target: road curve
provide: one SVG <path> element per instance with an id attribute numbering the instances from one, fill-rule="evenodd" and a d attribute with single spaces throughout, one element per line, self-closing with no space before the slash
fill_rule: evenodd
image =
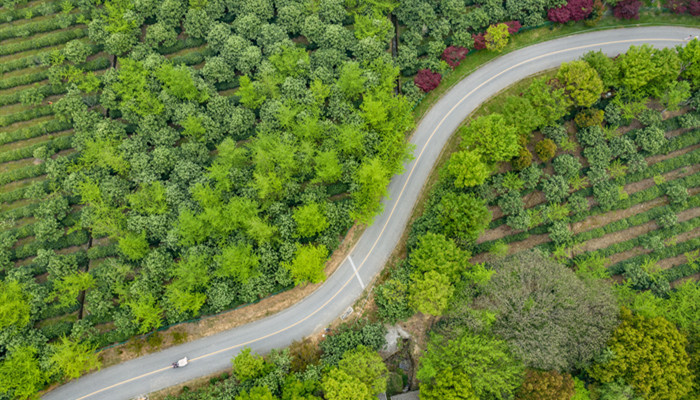
<path id="1" fill-rule="evenodd" d="M 421 121 L 410 140 L 415 145 L 414 160 L 406 164 L 404 173 L 393 178 L 389 186 L 389 198 L 383 201 L 384 211 L 363 234 L 347 259 L 326 282 L 306 298 L 285 310 L 264 319 L 208 337 L 174 347 L 92 373 L 49 392 L 43 398 L 48 400 L 87 399 L 127 399 L 222 370 L 230 366 L 230 359 L 246 346 L 260 353 L 288 346 L 293 340 L 302 338 L 322 329 L 344 312 L 361 294 L 365 286 L 377 276 L 395 247 L 405 227 L 422 188 L 444 145 L 466 116 L 486 100 L 517 81 L 543 70 L 554 68 L 564 62 L 574 60 L 590 50 L 600 50 L 611 56 L 625 51 L 629 46 L 648 43 L 657 47 L 668 47 L 683 43 L 689 35 L 700 35 L 700 29 L 677 27 L 643 27 L 600 31 L 570 36 L 541 43 L 512 52 L 487 63 L 457 84 L 436 103 Z M 186 368 L 172 369 L 169 364 L 184 356 L 188 356 L 192 362 Z"/>

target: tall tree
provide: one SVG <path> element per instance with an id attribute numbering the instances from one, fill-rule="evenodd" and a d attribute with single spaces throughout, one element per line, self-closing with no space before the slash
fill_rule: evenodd
<path id="1" fill-rule="evenodd" d="M 72 379 L 78 378 L 85 372 L 95 369 L 99 369 L 101 364 L 95 351 L 96 347 L 67 338 L 63 335 L 57 343 L 52 344 L 52 353 L 49 360 L 52 365 L 52 371 L 63 378 Z"/>

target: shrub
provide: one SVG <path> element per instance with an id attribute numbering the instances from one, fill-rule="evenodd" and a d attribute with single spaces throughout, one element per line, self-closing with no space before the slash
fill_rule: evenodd
<path id="1" fill-rule="evenodd" d="M 689 113 L 679 116 L 679 122 L 681 127 L 685 129 L 690 129 L 698 127 L 700 127 L 700 118 L 698 118 L 697 114 L 693 113 Z"/>
<path id="2" fill-rule="evenodd" d="M 512 20 L 514 21 L 509 21 L 504 23 L 508 26 L 508 33 L 511 35 L 516 33 L 520 30 L 522 26 L 520 22 L 516 20 Z"/>
<path id="3" fill-rule="evenodd" d="M 516 170 L 521 171 L 529 167 L 532 163 L 532 153 L 525 147 L 521 147 L 519 151 L 519 155 L 511 161 L 512 167 Z"/>
<path id="4" fill-rule="evenodd" d="M 623 19 L 639 19 L 639 10 L 641 6 L 641 1 L 637 0 L 620 0 L 613 9 L 613 13 L 616 18 Z"/>
<path id="5" fill-rule="evenodd" d="M 668 198 L 670 203 L 676 205 L 682 205 L 686 203 L 688 199 L 688 191 L 686 187 L 681 183 L 677 181 L 672 181 L 665 186 L 665 193 Z"/>
<path id="6" fill-rule="evenodd" d="M 522 200 L 520 192 L 515 190 L 511 190 L 504 194 L 499 200 L 498 204 L 502 211 L 504 215 L 512 215 L 520 213 L 524 208 L 524 204 Z"/>
<path id="7" fill-rule="evenodd" d="M 564 201 L 568 195 L 569 185 L 565 178 L 559 175 L 553 175 L 543 182 L 543 191 L 548 202 L 553 203 L 560 203 Z"/>
<path id="8" fill-rule="evenodd" d="M 592 126 L 587 128 L 579 130 L 577 133 L 577 137 L 580 143 L 584 146 L 588 147 L 592 147 L 596 145 L 604 142 L 604 132 L 600 126 Z"/>
<path id="9" fill-rule="evenodd" d="M 435 89 L 439 84 L 441 80 L 441 74 L 432 71 L 428 69 L 420 70 L 414 79 L 414 83 L 422 90 L 427 93 Z"/>
<path id="10" fill-rule="evenodd" d="M 612 156 L 612 152 L 609 146 L 603 142 L 601 142 L 595 146 L 584 149 L 584 155 L 591 167 L 602 168 L 608 168 Z"/>
<path id="11" fill-rule="evenodd" d="M 571 211 L 574 215 L 579 214 L 586 214 L 590 207 L 587 199 L 583 195 L 579 194 L 575 194 L 568 198 L 568 204 Z"/>
<path id="12" fill-rule="evenodd" d="M 475 241 L 478 237 L 486 228 L 491 220 L 491 214 L 483 200 L 477 198 L 471 194 L 459 194 L 451 192 L 443 196 L 437 208 L 438 217 L 446 235 L 467 244 Z"/>
<path id="13" fill-rule="evenodd" d="M 568 400 L 572 398 L 574 394 L 574 381 L 571 375 L 567 373 L 562 374 L 554 370 L 550 371 L 527 370 L 524 381 L 516 393 L 515 400 Z"/>
<path id="14" fill-rule="evenodd" d="M 568 135 L 565 127 L 561 125 L 557 125 L 555 126 L 549 126 L 542 128 L 542 133 L 545 137 L 554 141 L 555 143 L 560 145 L 564 140 L 568 138 Z"/>
<path id="15" fill-rule="evenodd" d="M 520 210 L 518 213 L 509 215 L 506 220 L 506 224 L 510 227 L 516 230 L 525 230 L 529 228 L 531 223 L 531 217 L 530 213 L 526 210 Z"/>
<path id="16" fill-rule="evenodd" d="M 674 226 L 678 223 L 678 218 L 677 214 L 673 212 L 670 208 L 665 208 L 662 214 L 659 215 L 656 220 L 658 225 L 663 228 L 670 228 Z"/>
<path id="17" fill-rule="evenodd" d="M 639 113 L 637 117 L 640 123 L 646 127 L 654 125 L 659 125 L 662 121 L 662 117 L 660 112 L 654 109 L 647 108 L 643 112 Z"/>
<path id="18" fill-rule="evenodd" d="M 540 141 L 535 145 L 535 150 L 539 158 L 544 162 L 545 162 L 552 158 L 556 153 L 557 145 L 550 139 L 544 139 Z"/>
<path id="19" fill-rule="evenodd" d="M 547 13 L 547 16 L 550 21 L 561 23 L 565 23 L 571 21 L 579 21 L 588 17 L 593 10 L 593 0 L 570 0 L 565 4 L 557 8 L 549 9 Z"/>
<path id="20" fill-rule="evenodd" d="M 622 112 L 618 106 L 611 102 L 605 108 L 605 114 L 604 116 L 607 123 L 611 125 L 621 125 L 623 121 L 622 120 Z"/>
<path id="21" fill-rule="evenodd" d="M 441 58 L 443 60 L 453 69 L 457 67 L 460 63 L 466 56 L 468 52 L 468 48 L 453 46 L 448 46 L 443 52 Z"/>
<path id="22" fill-rule="evenodd" d="M 520 179 L 523 181 L 524 187 L 526 189 L 532 189 L 536 188 L 539 183 L 542 176 L 542 171 L 538 166 L 532 165 L 522 170 L 519 174 Z"/>
<path id="23" fill-rule="evenodd" d="M 567 180 L 578 175 L 581 168 L 581 164 L 576 157 L 568 154 L 564 154 L 557 157 L 553 160 L 553 166 L 555 173 L 561 175 L 567 179 Z"/>
<path id="24" fill-rule="evenodd" d="M 565 245 L 570 243 L 573 235 L 569 228 L 568 224 L 564 221 L 555 221 L 548 227 L 549 237 L 555 245 Z"/>
<path id="25" fill-rule="evenodd" d="M 574 120 L 576 125 L 580 129 L 587 128 L 593 126 L 602 126 L 604 118 L 604 111 L 599 109 L 589 108 L 582 111 L 577 114 Z"/>
<path id="26" fill-rule="evenodd" d="M 485 33 L 480 33 L 482 34 L 472 34 L 472 38 L 474 43 L 474 49 L 478 50 L 482 50 L 486 49 L 486 44 Z"/>
<path id="27" fill-rule="evenodd" d="M 612 209 L 617 203 L 620 199 L 620 187 L 609 181 L 605 181 L 597 184 L 593 186 L 593 190 L 594 196 L 599 205 L 603 211 L 607 211 Z"/>

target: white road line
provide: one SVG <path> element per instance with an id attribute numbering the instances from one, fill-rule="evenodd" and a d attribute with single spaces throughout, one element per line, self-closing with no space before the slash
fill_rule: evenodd
<path id="1" fill-rule="evenodd" d="M 348 260 L 349 260 L 351 265 L 358 280 L 363 290 L 364 288 L 365 290 L 365 286 L 361 278 L 355 265 L 350 256 L 348 256 Z"/>

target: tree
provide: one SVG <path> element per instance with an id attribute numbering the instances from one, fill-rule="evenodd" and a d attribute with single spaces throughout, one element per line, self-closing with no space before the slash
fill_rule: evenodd
<path id="1" fill-rule="evenodd" d="M 599 50 L 600 51 L 592 51 L 585 54 L 582 59 L 595 69 L 603 83 L 605 89 L 607 89 L 618 86 L 619 72 L 619 64 Z"/>
<path id="2" fill-rule="evenodd" d="M 0 331 L 12 327 L 18 329 L 22 329 L 30 322 L 31 314 L 30 297 L 23 289 L 23 285 L 15 280 L 5 280 L 0 282 Z"/>
<path id="3" fill-rule="evenodd" d="M 454 238 L 464 243 L 470 243 L 474 242 L 490 223 L 492 215 L 488 209 L 484 201 L 476 198 L 473 194 L 459 194 L 452 192 L 444 195 L 437 207 L 438 219 L 444 230 L 446 236 Z"/>
<path id="4" fill-rule="evenodd" d="M 557 8 L 548 9 L 547 15 L 549 20 L 554 22 L 563 23 L 570 21 L 579 21 L 588 17 L 593 12 L 593 0 L 571 0 Z"/>
<path id="5" fill-rule="evenodd" d="M 693 87 L 700 87 L 700 40 L 696 38 L 690 41 L 684 46 L 678 46 L 677 51 L 682 64 L 682 68 L 681 77 L 682 77 L 690 81 Z"/>
<path id="6" fill-rule="evenodd" d="M 546 257 L 538 251 L 528 251 L 504 258 L 490 265 L 496 272 L 482 288 L 482 295 L 475 300 L 474 306 L 478 309 L 485 309 L 495 313 L 496 317 L 491 330 L 510 345 L 514 352 L 528 367 L 547 370 L 569 371 L 586 365 L 602 350 L 617 322 L 617 305 L 608 286 L 601 282 L 583 282 L 570 270 Z"/>
<path id="7" fill-rule="evenodd" d="M 364 92 L 367 79 L 364 75 L 364 72 L 357 62 L 345 62 L 340 71 L 340 75 L 337 82 L 338 87 L 345 96 L 349 99 L 356 99 Z"/>
<path id="8" fill-rule="evenodd" d="M 139 235 L 132 232 L 127 232 L 119 237 L 119 249 L 129 260 L 139 260 L 148 254 L 150 247 L 146 237 L 146 232 L 142 231 Z"/>
<path id="9" fill-rule="evenodd" d="M 428 344 L 427 349 L 421 358 L 417 377 L 420 381 L 420 398 L 426 400 L 463 399 L 475 400 L 480 399 L 500 399 L 509 398 L 515 389 L 521 384 L 522 367 L 511 355 L 505 342 L 490 337 L 465 333 L 455 339 L 447 341 L 439 335 L 433 335 Z"/>
<path id="10" fill-rule="evenodd" d="M 482 185 L 490 175 L 492 170 L 484 161 L 482 156 L 478 150 L 462 150 L 456 152 L 451 155 L 447 166 L 447 171 L 454 179 L 454 183 L 455 187 L 460 188 L 470 187 Z"/>
<path id="11" fill-rule="evenodd" d="M 607 360 L 595 364 L 589 370 L 590 377 L 604 383 L 622 379 L 647 399 L 679 399 L 689 393 L 693 385 L 693 376 L 688 367 L 690 359 L 685 349 L 687 340 L 680 334 L 675 326 L 662 317 L 649 318 L 634 314 L 628 309 L 623 307 L 621 314 L 622 322 L 614 332 L 608 343 Z"/>
<path id="12" fill-rule="evenodd" d="M 223 248 L 221 254 L 215 257 L 218 267 L 213 275 L 228 278 L 232 278 L 238 282 L 245 283 L 251 278 L 258 274 L 259 257 L 253 251 L 252 245 L 248 244 L 233 244 Z"/>
<path id="13" fill-rule="evenodd" d="M 572 101 L 575 106 L 587 108 L 593 105 L 599 98 L 604 89 L 603 83 L 596 70 L 589 65 L 586 61 L 580 60 L 570 62 L 566 62 L 562 64 L 557 73 L 557 78 L 564 87 L 565 91 Z"/>
<path id="14" fill-rule="evenodd" d="M 266 362 L 263 357 L 257 354 L 251 354 L 251 348 L 246 347 L 234 358 L 232 359 L 233 369 L 233 374 L 239 382 L 244 382 L 255 379 L 264 375 L 271 365 Z"/>
<path id="15" fill-rule="evenodd" d="M 305 237 L 311 237 L 327 229 L 329 225 L 324 212 L 319 203 L 309 203 L 294 210 L 293 217 L 297 225 L 297 230 L 300 236 Z"/>
<path id="16" fill-rule="evenodd" d="M 568 400 L 572 398 L 574 394 L 574 379 L 567 373 L 562 374 L 556 371 L 549 371 L 527 370 L 524 381 L 516 393 L 516 400 Z"/>
<path id="17" fill-rule="evenodd" d="M 412 283 L 409 289 L 409 304 L 411 308 L 424 314 L 436 316 L 442 315 L 454 293 L 454 287 L 448 276 L 444 275 L 437 271 L 429 271 L 423 274 L 415 273 L 412 277 Z"/>
<path id="18" fill-rule="evenodd" d="M 508 123 L 507 119 L 502 115 L 497 113 L 494 113 L 472 120 L 470 124 L 460 130 L 462 141 L 460 145 L 462 149 L 473 149 L 482 153 L 488 162 L 496 162 L 507 161 L 513 157 L 517 156 L 520 146 L 516 128 Z"/>
<path id="19" fill-rule="evenodd" d="M 157 303 L 155 297 L 149 293 L 143 295 L 137 299 L 133 299 L 125 303 L 130 309 L 133 316 L 133 322 L 140 324 L 139 333 L 145 333 L 158 328 L 162 325 L 163 321 L 162 318 L 163 310 Z"/>
<path id="20" fill-rule="evenodd" d="M 387 192 L 387 188 L 391 175 L 386 166 L 379 158 L 373 158 L 361 164 L 355 176 L 355 181 L 357 188 L 352 194 L 355 204 L 355 208 L 352 213 L 354 218 L 358 219 L 361 223 L 369 223 L 377 212 L 381 211 L 381 205 L 380 200 Z"/>
<path id="21" fill-rule="evenodd" d="M 276 400 L 277 398 L 272 394 L 267 386 L 256 386 L 247 391 L 244 391 L 235 397 L 235 400 Z"/>
<path id="22" fill-rule="evenodd" d="M 349 351 L 344 354 L 338 365 L 339 369 L 352 377 L 357 379 L 368 388 L 371 394 L 375 396 L 386 391 L 388 374 L 388 370 L 381 357 L 377 352 L 361 345 Z"/>
<path id="23" fill-rule="evenodd" d="M 538 78 L 533 81 L 528 88 L 525 95 L 530 101 L 535 111 L 539 114 L 538 119 L 542 121 L 540 127 L 557 125 L 557 121 L 566 115 L 571 105 L 571 101 L 565 93 L 564 88 L 554 88 L 548 84 L 546 78 Z"/>
<path id="24" fill-rule="evenodd" d="M 550 139 L 543 139 L 536 143 L 535 147 L 535 151 L 540 159 L 541 161 L 545 162 L 551 159 L 556 153 L 557 145 Z"/>
<path id="25" fill-rule="evenodd" d="M 322 389 L 326 400 L 372 400 L 377 397 L 372 394 L 370 389 L 359 379 L 336 367 L 323 376 L 322 383 Z"/>
<path id="26" fill-rule="evenodd" d="M 508 43 L 509 35 L 509 29 L 507 24 L 501 23 L 496 25 L 492 25 L 487 29 L 485 37 L 485 44 L 487 49 L 492 51 L 501 52 L 505 47 Z"/>
<path id="27" fill-rule="evenodd" d="M 442 75 L 440 73 L 431 71 L 430 69 L 421 69 L 416 75 L 414 79 L 414 84 L 420 88 L 423 92 L 427 93 L 431 91 L 436 88 L 439 84 L 441 80 Z"/>
<path id="28" fill-rule="evenodd" d="M 291 263 L 283 263 L 283 266 L 289 270 L 294 280 L 296 286 L 305 283 L 317 283 L 322 282 L 325 278 L 324 267 L 328 252 L 327 248 L 323 245 L 316 246 L 311 244 L 301 245 L 297 243 L 295 257 Z"/>
<path id="29" fill-rule="evenodd" d="M 581 168 L 581 164 L 576 157 L 568 154 L 564 154 L 557 157 L 553 160 L 553 168 L 556 174 L 559 174 L 567 179 L 571 179 L 573 177 L 578 176 Z"/>
<path id="30" fill-rule="evenodd" d="M 641 0 L 619 0 L 613 9 L 613 13 L 616 18 L 625 19 L 639 19 L 639 10 L 641 6 Z"/>
<path id="31" fill-rule="evenodd" d="M 58 297 L 58 304 L 63 307 L 72 306 L 78 302 L 78 296 L 80 292 L 90 289 L 96 286 L 93 276 L 87 272 L 79 272 L 77 273 L 69 274 L 53 281 L 53 290 L 50 296 L 51 298 Z"/>
<path id="32" fill-rule="evenodd" d="M 36 355 L 38 351 L 33 347 L 25 346 L 13 349 L 7 356 L 4 361 L 0 363 L 0 394 L 15 399 L 35 399 L 37 393 L 42 387 L 46 380 L 46 374 L 42 370 Z"/>
<path id="33" fill-rule="evenodd" d="M 544 181 L 542 185 L 542 189 L 548 202 L 553 203 L 560 203 L 564 201 L 568 195 L 569 189 L 569 184 L 563 176 L 557 175 L 551 175 L 548 179 Z"/>
<path id="34" fill-rule="evenodd" d="M 460 63 L 466 56 L 469 50 L 464 47 L 453 46 L 449 46 L 442 52 L 441 59 L 445 61 L 453 69 L 457 67 Z"/>
<path id="35" fill-rule="evenodd" d="M 102 366 L 97 353 L 95 352 L 96 346 L 91 346 L 86 343 L 81 343 L 62 336 L 59 342 L 52 344 L 52 353 L 48 361 L 52 364 L 52 371 L 63 378 L 70 379 L 74 379 L 79 377 L 85 372 L 95 369 L 98 369 Z"/>

